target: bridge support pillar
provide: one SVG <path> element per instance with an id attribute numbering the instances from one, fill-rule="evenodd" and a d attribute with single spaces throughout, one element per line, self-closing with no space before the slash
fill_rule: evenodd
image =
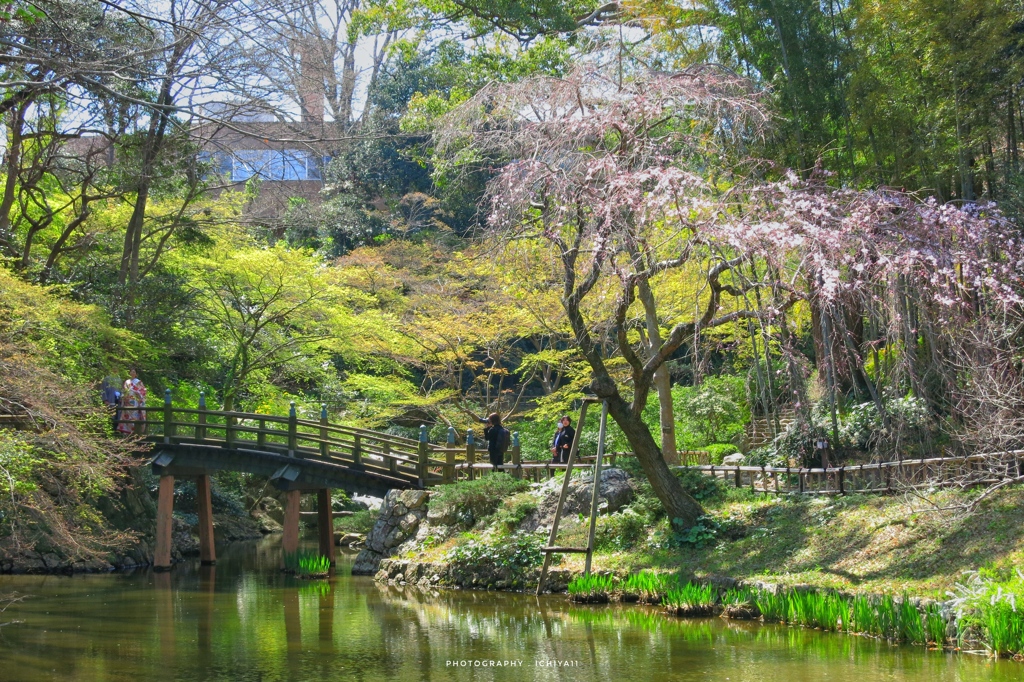
<path id="1" fill-rule="evenodd" d="M 335 564 L 335 549 L 333 527 L 333 518 L 330 489 L 319 489 L 317 503 L 318 519 L 319 551 L 322 556 L 328 557 L 332 566 Z"/>
<path id="2" fill-rule="evenodd" d="M 300 509 L 300 500 L 301 492 L 298 490 L 290 490 L 286 492 L 286 501 L 284 513 L 283 534 L 283 551 L 287 554 L 295 553 L 298 549 Z"/>
<path id="3" fill-rule="evenodd" d="M 199 475 L 196 480 L 197 502 L 199 525 L 200 552 L 201 564 L 206 565 L 212 565 L 216 563 L 212 509 L 210 475 Z"/>
<path id="4" fill-rule="evenodd" d="M 173 517 L 174 477 L 169 475 L 160 476 L 156 524 L 156 533 L 153 565 L 156 570 L 167 570 L 171 568 L 172 533 Z"/>

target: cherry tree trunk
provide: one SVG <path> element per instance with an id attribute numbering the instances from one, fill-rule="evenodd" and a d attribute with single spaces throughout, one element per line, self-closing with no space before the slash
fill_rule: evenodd
<path id="1" fill-rule="evenodd" d="M 696 524 L 698 518 L 705 513 L 700 504 L 684 491 L 678 479 L 670 470 L 650 430 L 640 417 L 634 415 L 625 401 L 618 395 L 608 398 L 609 412 L 623 432 L 644 472 L 650 482 L 654 492 L 663 505 L 670 519 L 682 528 L 688 528 Z"/>
<path id="2" fill-rule="evenodd" d="M 667 366 L 663 365 L 654 373 L 654 384 L 659 400 L 659 412 L 661 432 L 661 451 L 666 464 L 679 465 L 679 457 L 676 447 L 676 440 L 674 424 L 674 409 L 672 399 L 670 374 Z"/>

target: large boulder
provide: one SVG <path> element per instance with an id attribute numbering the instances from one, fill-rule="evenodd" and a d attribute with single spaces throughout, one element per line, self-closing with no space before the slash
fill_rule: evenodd
<path id="1" fill-rule="evenodd" d="M 364 547 L 356 558 L 353 568 L 353 575 L 373 575 L 377 573 L 381 560 L 399 552 L 403 543 L 415 539 L 422 523 L 427 515 L 427 504 L 429 493 L 422 490 L 392 490 L 387 493 L 382 503 L 379 515 L 372 529 L 365 539 Z"/>
<path id="2" fill-rule="evenodd" d="M 629 481 L 629 474 L 619 468 L 607 468 L 600 473 L 598 513 L 613 513 L 633 501 L 634 493 Z M 542 496 L 535 511 L 529 514 L 520 525 L 522 530 L 532 531 L 541 526 L 550 526 L 553 521 L 563 481 L 551 478 L 542 488 Z M 589 515 L 592 497 L 593 481 L 593 472 L 586 472 L 578 479 L 571 481 L 562 514 L 562 518 L 579 514 Z"/>

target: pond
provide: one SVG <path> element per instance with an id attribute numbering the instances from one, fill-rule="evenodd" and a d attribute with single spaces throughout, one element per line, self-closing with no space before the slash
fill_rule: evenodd
<path id="1" fill-rule="evenodd" d="M 178 565 L 169 574 L 146 571 L 105 575 L 0 577 L 0 594 L 15 592 L 31 595 L 0 614 L 0 622 L 22 621 L 0 628 L 0 680 L 31 682 L 37 680 L 253 680 L 355 680 L 360 681 L 531 680 L 738 681 L 742 680 L 959 682 L 1021 680 L 1024 664 L 925 651 L 922 647 L 895 647 L 869 638 L 714 619 L 691 621 L 673 619 L 645 607 L 581 607 L 568 604 L 566 597 L 389 587 L 349 574 L 352 556 L 341 558 L 336 577 L 328 581 L 304 581 L 280 573 L 280 540 L 272 537 L 257 543 L 236 543 L 222 549 L 216 567 L 200 567 L 197 562 Z"/>

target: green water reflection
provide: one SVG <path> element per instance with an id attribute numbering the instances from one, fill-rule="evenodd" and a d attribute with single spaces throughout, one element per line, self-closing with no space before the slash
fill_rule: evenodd
<path id="1" fill-rule="evenodd" d="M 0 629 L 0 680 L 329 680 L 401 681 L 488 680 L 702 680 L 735 682 L 739 680 L 960 682 L 1024 680 L 1024 665 L 925 651 L 918 647 L 893 647 L 870 639 L 773 626 L 727 623 L 720 620 L 680 621 L 640 607 L 573 607 L 563 597 L 535 598 L 527 595 L 390 588 L 346 575 L 349 563 L 328 583 L 310 583 L 279 574 L 279 542 L 272 538 L 260 543 L 236 544 L 224 549 L 217 567 L 178 566 L 171 572 L 69 577 L 0 577 L 0 593 L 16 591 L 33 596 L 10 607 L 1 620 L 24 621 Z M 452 662 L 521 661 L 521 667 L 453 667 Z M 573 667 L 538 667 L 538 662 L 569 661 Z"/>

